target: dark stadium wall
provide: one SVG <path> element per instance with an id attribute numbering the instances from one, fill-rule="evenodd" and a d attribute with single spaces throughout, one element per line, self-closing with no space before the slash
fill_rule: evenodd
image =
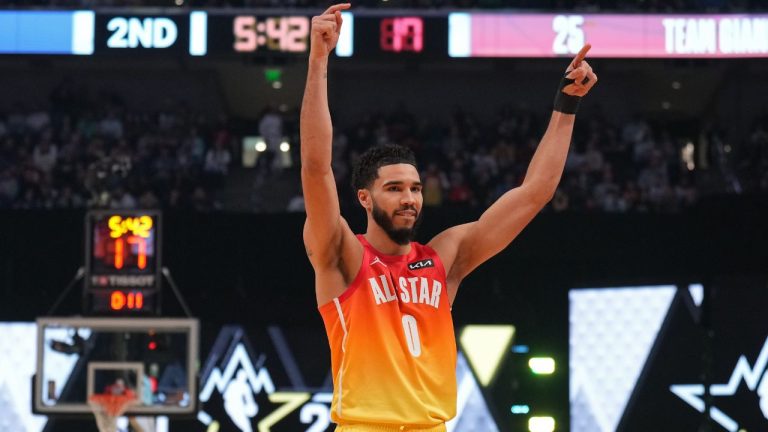
<path id="1" fill-rule="evenodd" d="M 729 73 L 719 86 L 709 102 L 709 106 L 711 114 L 706 120 L 736 134 L 730 138 L 741 138 L 737 135 L 753 128 L 755 120 L 762 117 L 763 121 L 768 114 L 768 101 L 764 96 L 768 91 L 768 85 L 765 78 L 768 74 L 768 62 L 764 58 L 759 60 L 741 61 L 733 62 L 731 69 L 734 73 Z"/>
<path id="2" fill-rule="evenodd" d="M 0 80 L 14 84 L 4 88 L 0 111 L 14 110 L 16 103 L 21 103 L 24 109 L 39 108 L 49 108 L 51 94 L 59 88 L 66 87 L 72 90 L 80 103 L 89 102 L 100 103 L 106 108 L 108 102 L 118 101 L 131 111 L 150 112 L 168 107 L 168 100 L 177 108 L 176 102 L 183 102 L 196 112 L 213 113 L 225 111 L 219 76 L 209 68 L 189 68 L 173 59 L 130 61 L 115 59 L 72 59 L 44 58 L 12 60 L 5 58 L 0 61 Z"/>
<path id="3" fill-rule="evenodd" d="M 364 65 L 340 64 L 331 66 L 329 83 L 332 112 L 342 120 L 358 118 L 362 106 L 363 112 L 380 110 L 388 112 L 401 105 L 426 119 L 446 119 L 458 107 L 481 118 L 493 119 L 500 107 L 507 106 L 541 113 L 550 111 L 554 90 L 568 61 L 562 60 L 511 60 L 507 59 L 401 64 L 387 64 L 371 63 Z M 584 100 L 582 114 L 588 116 L 598 114 L 616 122 L 624 121 L 638 114 L 651 118 L 697 118 L 703 115 L 729 68 L 722 65 L 695 67 L 677 65 L 668 61 L 644 61 L 595 59 L 590 61 L 600 72 L 600 86 L 595 89 L 595 97 Z M 683 83 L 677 90 L 672 87 L 675 81 Z"/>
<path id="4" fill-rule="evenodd" d="M 500 107 L 507 106 L 530 110 L 537 113 L 551 110 L 552 98 L 561 73 L 567 65 L 566 59 L 493 59 L 414 61 L 355 61 L 335 59 L 329 64 L 329 96 L 331 112 L 338 123 L 358 120 L 361 114 L 378 111 L 389 112 L 404 107 L 422 119 L 445 120 L 458 107 L 481 118 L 492 119 Z M 639 114 L 650 120 L 709 119 L 712 113 L 731 115 L 737 111 L 746 119 L 760 106 L 764 112 L 765 102 L 752 90 L 763 86 L 759 79 L 762 70 L 759 65 L 742 68 L 740 61 L 718 62 L 703 60 L 641 60 L 592 59 L 591 64 L 600 71 L 600 86 L 595 89 L 595 97 L 584 100 L 584 115 L 600 114 L 613 121 L 623 121 Z M 212 66 L 219 74 L 228 104 L 235 114 L 252 118 L 264 104 L 296 106 L 300 103 L 307 69 L 301 60 L 273 65 L 248 63 L 220 63 Z M 262 75 L 265 67 L 278 67 L 283 71 L 282 87 L 277 90 L 270 87 Z"/>
<path id="5" fill-rule="evenodd" d="M 30 59 L 0 59 L 0 79 L 15 84 L 5 89 L 0 109 L 8 111 L 16 100 L 33 106 L 47 103 L 50 93 L 67 79 L 88 98 L 111 93 L 119 96 L 134 109 L 158 110 L 166 99 L 185 101 L 196 109 L 208 112 L 223 112 L 239 118 L 257 120 L 265 106 L 300 106 L 307 66 L 302 58 L 265 63 L 244 57 L 239 60 L 185 60 L 174 58 L 125 60 L 116 58 L 76 59 L 42 57 Z M 359 120 L 361 113 L 393 110 L 402 105 L 414 114 L 427 119 L 446 119 L 458 106 L 481 117 L 492 118 L 499 107 L 506 105 L 538 112 L 548 111 L 560 74 L 567 64 L 566 59 L 492 59 L 416 61 L 334 60 L 329 67 L 329 98 L 334 119 L 339 122 Z M 639 114 L 651 119 L 699 119 L 703 121 L 722 119 L 738 127 L 766 109 L 765 100 L 760 97 L 768 62 L 685 60 L 657 60 L 651 61 L 594 59 L 590 62 L 600 70 L 601 81 L 594 97 L 585 101 L 584 113 L 590 115 L 598 112 L 611 120 L 622 121 Z M 276 88 L 264 77 L 267 68 L 281 69 L 281 87 Z"/>
<path id="6" fill-rule="evenodd" d="M 665 283 L 691 283 L 728 275 L 754 275 L 765 279 L 768 251 L 763 244 L 768 237 L 768 208 L 764 201 L 742 202 L 732 200 L 713 203 L 707 202 L 679 215 L 643 215 L 541 214 L 510 247 L 477 270 L 462 285 L 454 312 L 457 322 L 491 322 L 526 321 L 546 312 L 548 301 L 565 296 L 570 287 Z M 320 324 L 314 300 L 312 271 L 303 251 L 300 234 L 303 221 L 302 215 L 166 213 L 164 217 L 163 265 L 169 268 L 195 315 L 211 323 L 243 322 L 267 324 L 289 320 L 296 324 Z M 0 214 L 0 320 L 31 320 L 45 314 L 84 261 L 83 213 L 56 211 L 37 212 L 5 211 Z M 426 240 L 443 228 L 477 216 L 463 212 L 442 211 L 427 214 L 420 238 Z M 82 314 L 79 288 L 64 301 L 56 314 Z M 182 311 L 168 289 L 164 290 L 164 313 L 179 316 Z M 363 221 L 362 214 L 349 216 L 353 225 L 359 229 Z M 564 315 L 553 317 L 556 321 L 567 319 Z"/>

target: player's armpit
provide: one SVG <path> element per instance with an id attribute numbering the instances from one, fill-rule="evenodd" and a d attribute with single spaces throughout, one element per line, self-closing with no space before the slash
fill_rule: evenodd
<path id="1" fill-rule="evenodd" d="M 356 274 L 362 255 L 362 247 L 344 218 L 340 216 L 336 220 L 336 228 L 329 236 L 321 230 L 315 229 L 314 222 L 308 217 L 305 222 L 303 234 L 304 243 L 308 258 L 315 269 L 340 270 L 345 274 L 349 273 Z M 346 267 L 341 270 L 340 266 Z"/>
<path id="2" fill-rule="evenodd" d="M 546 200 L 540 198 L 529 188 L 521 186 L 507 192 L 482 214 L 480 218 L 474 223 L 462 225 L 446 230 L 446 239 L 437 239 L 443 244 L 439 246 L 448 257 L 454 251 L 449 271 L 447 265 L 448 278 L 459 282 L 480 265 L 501 251 L 510 244 L 545 205 Z"/>
<path id="3" fill-rule="evenodd" d="M 341 251 L 341 230 L 340 226 L 332 227 L 323 226 L 319 227 L 308 217 L 305 223 L 303 233 L 303 240 L 307 255 L 314 268 L 327 268 L 335 266 L 338 263 Z"/>
<path id="4" fill-rule="evenodd" d="M 435 250 L 445 268 L 449 299 L 452 303 L 455 297 L 458 286 L 463 278 L 456 270 L 455 265 L 460 246 L 464 238 L 476 222 L 473 222 L 459 225 L 446 229 L 434 237 L 427 245 Z"/>

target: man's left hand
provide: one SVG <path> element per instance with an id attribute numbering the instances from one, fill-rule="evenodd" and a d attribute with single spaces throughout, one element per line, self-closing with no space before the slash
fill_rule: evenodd
<path id="1" fill-rule="evenodd" d="M 585 45 L 576 56 L 566 70 L 566 78 L 575 80 L 572 84 L 565 86 L 562 90 L 566 95 L 582 97 L 588 93 L 598 80 L 597 76 L 593 71 L 591 67 L 585 59 L 587 53 L 591 47 L 590 43 Z"/>

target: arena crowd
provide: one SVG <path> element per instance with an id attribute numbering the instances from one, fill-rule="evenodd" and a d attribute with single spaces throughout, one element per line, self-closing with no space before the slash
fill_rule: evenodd
<path id="1" fill-rule="evenodd" d="M 167 101 L 162 109 L 151 112 L 132 111 L 113 96 L 89 106 L 61 89 L 53 93 L 49 107 L 32 107 L 17 103 L 0 115 L 0 208 L 30 209 L 69 208 L 158 208 L 208 211 L 228 208 L 216 198 L 226 191 L 231 170 L 259 170 L 262 185 L 278 174 L 295 175 L 283 166 L 259 164 L 256 168 L 242 168 L 242 137 L 253 132 L 238 130 L 226 115 L 213 116 L 201 114 L 180 102 Z M 702 196 L 713 193 L 768 192 L 768 120 L 764 117 L 755 118 L 753 128 L 738 142 L 727 141 L 728 130 L 712 128 L 691 135 L 637 117 L 615 124 L 595 113 L 580 115 L 562 182 L 548 209 L 555 211 L 612 212 L 677 212 L 693 204 Z M 493 119 L 482 120 L 472 113 L 458 110 L 440 122 L 426 122 L 402 106 L 390 112 L 361 115 L 354 123 L 335 125 L 333 165 L 342 200 L 353 205 L 354 195 L 348 187 L 351 163 L 370 145 L 393 143 L 409 146 L 416 152 L 424 185 L 424 206 L 484 208 L 506 191 L 520 184 L 545 125 L 545 114 L 502 107 Z M 275 129 L 298 144 L 298 109 L 281 111 L 267 109 L 257 123 L 263 136 Z M 296 144 L 293 160 L 298 161 Z M 302 208 L 294 203 L 291 210 Z"/>

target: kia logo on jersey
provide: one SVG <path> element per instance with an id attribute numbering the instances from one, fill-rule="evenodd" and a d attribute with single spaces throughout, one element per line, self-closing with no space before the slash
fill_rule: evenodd
<path id="1" fill-rule="evenodd" d="M 408 264 L 408 268 L 411 270 L 416 270 L 430 267 L 434 267 L 434 263 L 432 259 L 425 259 L 423 260 L 411 263 Z"/>

